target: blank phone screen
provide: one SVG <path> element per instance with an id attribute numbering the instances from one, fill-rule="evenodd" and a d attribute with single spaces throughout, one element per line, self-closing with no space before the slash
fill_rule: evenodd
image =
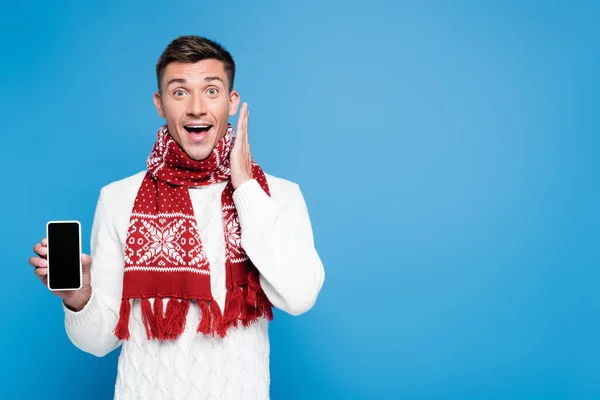
<path id="1" fill-rule="evenodd" d="M 78 223 L 70 222 L 57 222 L 48 224 L 47 241 L 48 239 L 48 287 L 54 290 L 69 289 L 74 289 L 80 287 L 80 276 L 81 272 L 80 261 L 80 228 Z"/>

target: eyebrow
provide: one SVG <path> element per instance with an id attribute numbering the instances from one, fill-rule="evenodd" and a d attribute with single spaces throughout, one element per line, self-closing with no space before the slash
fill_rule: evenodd
<path id="1" fill-rule="evenodd" d="M 206 82 L 210 82 L 216 80 L 220 81 L 224 86 L 225 84 L 224 80 L 220 77 L 216 76 L 209 76 L 204 78 L 204 79 Z"/>
<path id="2" fill-rule="evenodd" d="M 174 79 L 170 79 L 167 83 L 167 87 L 174 83 L 180 83 L 182 84 L 187 83 L 187 80 L 183 78 L 172 78 Z M 204 78 L 205 83 L 206 82 L 210 82 L 216 80 L 220 81 L 224 86 L 225 84 L 224 80 L 220 77 L 216 76 L 208 76 Z"/>

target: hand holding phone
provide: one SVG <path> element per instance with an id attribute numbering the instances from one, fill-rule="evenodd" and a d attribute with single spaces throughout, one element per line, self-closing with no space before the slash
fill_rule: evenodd
<path id="1" fill-rule="evenodd" d="M 81 224 L 77 221 L 49 221 L 46 227 L 47 237 L 33 247 L 38 257 L 31 257 L 29 264 L 35 267 L 35 273 L 38 277 L 54 294 L 63 299 L 65 305 L 75 311 L 82 310 L 91 295 L 91 282 L 90 271 L 91 257 L 81 253 Z"/>

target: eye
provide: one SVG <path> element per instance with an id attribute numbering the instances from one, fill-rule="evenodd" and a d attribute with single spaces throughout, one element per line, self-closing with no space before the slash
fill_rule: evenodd
<path id="1" fill-rule="evenodd" d="M 185 95 L 185 91 L 180 89 L 179 89 L 175 91 L 174 94 L 175 97 L 181 97 Z"/>
<path id="2" fill-rule="evenodd" d="M 210 88 L 209 90 L 208 88 L 208 93 L 213 96 L 218 94 L 218 90 L 215 88 Z"/>

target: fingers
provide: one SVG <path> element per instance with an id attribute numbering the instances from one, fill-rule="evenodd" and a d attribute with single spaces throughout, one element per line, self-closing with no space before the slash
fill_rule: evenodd
<path id="1" fill-rule="evenodd" d="M 46 259 L 34 256 L 32 256 L 31 258 L 30 256 L 29 263 L 30 265 L 36 268 L 47 268 L 47 261 Z"/>
<path id="2" fill-rule="evenodd" d="M 40 279 L 43 280 L 48 274 L 48 269 L 46 268 L 37 268 L 34 270 L 34 274 Z"/>
<path id="3" fill-rule="evenodd" d="M 48 276 L 48 269 L 46 268 L 36 268 L 35 270 L 34 268 L 34 273 L 46 287 L 48 286 L 47 282 Z"/>
<path id="4" fill-rule="evenodd" d="M 246 123 L 245 135 L 244 140 L 245 152 L 247 159 L 247 163 L 249 166 L 251 175 L 252 177 L 252 157 L 250 149 L 248 129 L 249 123 L 249 109 L 247 109 L 246 115 L 245 119 Z"/>
<path id="5" fill-rule="evenodd" d="M 249 111 L 248 107 L 246 107 L 245 120 L 244 143 L 249 151 L 249 142 L 248 137 L 249 115 Z"/>
<path id="6" fill-rule="evenodd" d="M 237 134 L 237 141 L 242 143 L 247 140 L 248 113 L 247 103 L 243 103 L 240 112 L 238 119 Z"/>
<path id="7" fill-rule="evenodd" d="M 241 108 L 240 109 L 240 113 L 238 117 L 236 132 L 236 137 L 238 137 L 238 139 L 242 129 L 242 117 L 244 105 L 246 103 L 243 103 Z"/>
<path id="8" fill-rule="evenodd" d="M 30 265 L 36 268 L 47 268 L 47 241 L 45 238 L 39 243 L 33 246 L 33 250 L 37 255 L 37 257 L 32 255 L 29 259 L 29 265 Z"/>
<path id="9" fill-rule="evenodd" d="M 45 244 L 44 243 L 45 238 L 41 243 L 36 244 L 33 248 L 33 250 L 38 256 L 43 257 L 45 258 L 47 255 L 47 248 Z"/>
<path id="10" fill-rule="evenodd" d="M 239 138 L 241 149 L 243 154 L 247 157 L 249 151 L 248 146 L 248 129 L 249 111 L 247 103 L 243 103 L 239 118 L 241 122 L 241 128 Z"/>
<path id="11" fill-rule="evenodd" d="M 247 103 L 244 103 L 243 112 L 243 135 L 241 138 L 241 147 L 243 157 L 245 158 L 244 163 L 245 167 L 252 178 L 252 156 L 250 151 L 249 136 L 248 132 L 249 130 L 248 125 L 249 127 L 249 109 Z"/>

